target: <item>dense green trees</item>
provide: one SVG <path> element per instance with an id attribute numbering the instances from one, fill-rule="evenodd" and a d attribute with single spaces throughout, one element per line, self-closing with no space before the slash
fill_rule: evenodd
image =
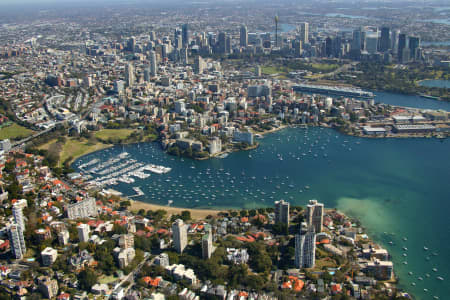
<path id="1" fill-rule="evenodd" d="M 94 270 L 90 269 L 91 268 L 86 268 L 80 272 L 78 276 L 79 286 L 82 290 L 90 291 L 91 287 L 97 283 L 98 277 Z"/>

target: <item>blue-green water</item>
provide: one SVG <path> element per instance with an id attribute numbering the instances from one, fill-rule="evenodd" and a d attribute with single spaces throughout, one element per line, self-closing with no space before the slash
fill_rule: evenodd
<path id="1" fill-rule="evenodd" d="M 153 175 L 145 180 L 136 179 L 135 184 L 120 184 L 113 187 L 127 195 L 134 194 L 132 186 L 140 186 L 146 195 L 136 199 L 158 204 L 167 204 L 171 199 L 174 206 L 189 207 L 233 208 L 271 206 L 275 200 L 284 199 L 294 204 L 303 205 L 310 199 L 318 199 L 329 207 L 336 207 L 346 213 L 358 217 L 374 239 L 385 245 L 393 256 L 396 272 L 401 278 L 400 285 L 425 300 L 437 294 L 443 300 L 450 292 L 448 283 L 450 266 L 448 255 L 450 251 L 450 226 L 448 219 L 450 192 L 448 185 L 450 174 L 450 141 L 433 139 L 366 139 L 341 135 L 333 130 L 315 127 L 307 129 L 291 128 L 263 137 L 259 148 L 248 152 L 236 152 L 223 159 L 213 159 L 205 161 L 195 161 L 168 156 L 154 143 L 144 143 L 124 146 L 124 150 L 130 153 L 131 157 L 146 163 L 153 163 L 171 167 L 173 171 L 164 175 Z M 74 162 L 75 167 L 94 158 L 105 160 L 122 152 L 123 148 L 120 146 L 87 155 Z M 448 281 L 436 280 L 437 275 Z M 407 247 L 409 251 L 403 251 L 401 247 Z M 411 286 L 412 281 L 416 283 L 415 287 Z M 422 250 L 425 245 L 429 251 Z M 424 281 L 417 280 L 420 275 Z M 429 293 L 422 292 L 425 287 Z"/>
<path id="2" fill-rule="evenodd" d="M 445 88 L 450 89 L 450 80 L 424 80 L 419 83 L 421 86 L 432 87 Z"/>

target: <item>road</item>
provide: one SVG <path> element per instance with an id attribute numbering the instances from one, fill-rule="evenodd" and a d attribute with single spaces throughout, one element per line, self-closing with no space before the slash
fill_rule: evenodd
<path id="1" fill-rule="evenodd" d="M 136 268 L 126 276 L 125 277 L 120 283 L 116 289 L 111 293 L 111 295 L 115 292 L 119 290 L 119 289 L 125 282 L 129 281 L 131 283 L 125 288 L 124 289 L 124 295 L 127 295 L 128 291 L 135 285 L 135 276 L 137 276 L 141 269 L 144 264 L 148 261 L 151 256 L 150 255 L 146 258 L 144 258 L 144 260 L 136 266 Z M 152 260 L 151 258 L 150 264 L 154 264 L 153 263 L 156 257 L 155 256 Z"/>

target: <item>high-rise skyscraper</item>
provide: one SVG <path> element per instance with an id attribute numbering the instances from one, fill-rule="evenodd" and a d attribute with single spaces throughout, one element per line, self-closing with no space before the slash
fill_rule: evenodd
<path id="1" fill-rule="evenodd" d="M 362 39 L 362 32 L 361 28 L 360 28 L 353 30 L 353 37 L 351 45 L 351 49 L 353 52 L 360 51 L 361 51 Z"/>
<path id="2" fill-rule="evenodd" d="M 389 50 L 391 48 L 390 31 L 389 27 L 382 27 L 381 30 L 380 46 L 380 50 L 381 52 L 385 52 Z"/>
<path id="3" fill-rule="evenodd" d="M 279 41 L 278 36 L 278 26 L 279 18 L 277 14 L 274 19 L 275 23 L 275 47 L 278 47 L 279 46 L 278 41 Z"/>
<path id="4" fill-rule="evenodd" d="M 156 76 L 157 72 L 157 68 L 156 53 L 153 51 L 151 51 L 150 54 L 149 59 L 150 57 L 150 75 L 152 76 Z"/>
<path id="5" fill-rule="evenodd" d="M 305 22 L 304 22 L 300 24 L 300 41 L 304 44 L 309 43 L 309 23 Z"/>
<path id="6" fill-rule="evenodd" d="M 398 44 L 399 32 L 400 34 L 399 30 L 392 30 L 391 33 L 391 39 L 390 37 L 391 43 L 391 48 L 393 51 L 393 53 L 396 53 L 398 50 Z"/>
<path id="7" fill-rule="evenodd" d="M 418 53 L 420 46 L 420 37 L 410 36 L 408 38 L 409 45 L 410 57 L 412 60 L 416 60 L 418 57 Z"/>
<path id="8" fill-rule="evenodd" d="M 242 25 L 240 29 L 240 47 L 247 47 L 248 45 L 248 31 L 246 26 L 244 25 Z"/>
<path id="9" fill-rule="evenodd" d="M 18 224 L 14 223 L 9 226 L 8 233 L 11 245 L 11 250 L 13 254 L 16 259 L 22 259 L 24 254 L 26 253 L 26 247 L 24 237 L 23 230 Z"/>
<path id="10" fill-rule="evenodd" d="M 210 259 L 213 251 L 212 238 L 212 234 L 211 227 L 208 223 L 206 226 L 205 224 L 205 235 L 203 235 L 202 240 L 202 255 L 203 259 Z"/>
<path id="11" fill-rule="evenodd" d="M 23 207 L 22 203 L 15 203 L 12 208 L 12 214 L 14 218 L 14 221 L 21 229 L 23 233 L 25 230 L 25 225 L 23 213 Z"/>
<path id="12" fill-rule="evenodd" d="M 130 63 L 128 64 L 127 64 L 125 72 L 125 77 L 128 88 L 129 87 L 133 86 L 135 81 L 134 68 L 132 64 Z"/>
<path id="13" fill-rule="evenodd" d="M 284 200 L 280 200 L 275 202 L 275 223 L 279 223 L 286 224 L 288 227 L 289 225 L 289 209 L 290 205 L 289 202 L 285 202 Z"/>
<path id="14" fill-rule="evenodd" d="M 202 57 L 201 56 L 197 56 L 195 59 L 194 66 L 194 72 L 198 74 L 202 74 L 204 70 L 205 66 L 205 63 Z"/>
<path id="15" fill-rule="evenodd" d="M 306 233 L 302 233 L 295 235 L 295 266 L 298 268 L 313 268 L 315 264 L 315 259 L 316 237 L 313 228 L 309 228 L 309 229 Z"/>
<path id="16" fill-rule="evenodd" d="M 322 203 L 318 203 L 317 200 L 310 200 L 308 205 L 307 206 L 307 220 L 308 226 L 312 227 L 314 229 L 315 233 L 319 233 L 322 232 L 323 228 L 323 218 L 324 206 Z"/>
<path id="17" fill-rule="evenodd" d="M 368 53 L 373 54 L 377 52 L 378 48 L 378 38 L 377 34 L 374 33 L 366 35 L 366 40 L 365 38 L 366 44 L 366 49 Z"/>
<path id="18" fill-rule="evenodd" d="M 133 52 L 135 51 L 136 43 L 136 38 L 133 36 L 129 38 L 127 42 L 127 50 Z"/>
<path id="19" fill-rule="evenodd" d="M 189 47 L 190 39 L 189 26 L 188 24 L 184 24 L 182 27 L 182 44 L 183 48 L 187 48 Z"/>
<path id="20" fill-rule="evenodd" d="M 226 52 L 226 41 L 227 37 L 225 33 L 224 32 L 220 32 L 218 36 L 217 51 L 217 53 L 221 54 L 225 54 Z"/>
<path id="21" fill-rule="evenodd" d="M 183 252 L 187 244 L 187 227 L 181 219 L 177 219 L 173 224 L 172 226 L 173 242 L 175 250 L 179 253 Z"/>
<path id="22" fill-rule="evenodd" d="M 403 54 L 404 50 L 406 47 L 406 42 L 407 42 L 406 38 L 406 34 L 402 33 L 399 34 L 398 45 L 398 60 L 401 62 L 403 62 Z"/>

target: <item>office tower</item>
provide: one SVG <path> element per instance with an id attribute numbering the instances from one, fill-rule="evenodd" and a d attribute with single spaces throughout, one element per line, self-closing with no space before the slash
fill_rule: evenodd
<path id="1" fill-rule="evenodd" d="M 136 43 L 136 39 L 133 35 L 132 37 L 128 39 L 127 44 L 127 50 L 133 52 L 135 51 Z"/>
<path id="2" fill-rule="evenodd" d="M 189 27 L 188 24 L 184 24 L 182 27 L 182 44 L 183 48 L 187 48 L 189 47 L 190 39 Z"/>
<path id="3" fill-rule="evenodd" d="M 205 66 L 205 63 L 202 57 L 201 56 L 197 56 L 195 59 L 194 66 L 194 72 L 198 74 L 203 74 Z"/>
<path id="4" fill-rule="evenodd" d="M 226 52 L 226 38 L 227 38 L 225 33 L 224 32 L 220 32 L 218 36 L 217 51 L 217 53 L 221 54 L 225 54 Z"/>
<path id="5" fill-rule="evenodd" d="M 11 245 L 11 250 L 13 254 L 16 259 L 22 259 L 24 255 L 26 252 L 26 247 L 23 232 L 23 230 L 18 224 L 14 223 L 10 225 L 8 229 L 8 233 Z"/>
<path id="6" fill-rule="evenodd" d="M 25 230 L 25 225 L 23 213 L 23 205 L 19 203 L 15 203 L 13 206 L 12 210 L 12 214 L 14 218 L 14 223 L 18 225 L 21 229 L 23 233 Z"/>
<path id="7" fill-rule="evenodd" d="M 404 50 L 406 47 L 406 34 L 402 33 L 399 34 L 398 43 L 398 58 L 399 62 L 403 62 L 403 54 Z"/>
<path id="8" fill-rule="evenodd" d="M 285 224 L 289 226 L 289 209 L 290 205 L 289 202 L 285 202 L 284 200 L 280 200 L 275 202 L 275 223 L 281 223 Z"/>
<path id="9" fill-rule="evenodd" d="M 380 46 L 380 50 L 381 52 L 385 52 L 389 50 L 391 48 L 390 31 L 389 27 L 382 27 L 381 30 Z"/>
<path id="10" fill-rule="evenodd" d="M 360 28 L 353 30 L 353 37 L 351 45 L 351 51 L 356 52 L 358 51 L 359 52 L 361 51 L 362 39 L 362 32 L 361 28 Z"/>
<path id="11" fill-rule="evenodd" d="M 146 82 L 150 81 L 150 67 L 149 65 L 145 65 L 144 68 L 144 81 Z"/>
<path id="12" fill-rule="evenodd" d="M 418 57 L 418 53 L 420 46 L 420 37 L 410 36 L 408 37 L 409 45 L 410 57 L 412 60 L 416 60 Z"/>
<path id="13" fill-rule="evenodd" d="M 189 63 L 188 56 L 188 49 L 186 48 L 184 48 L 180 50 L 180 60 L 183 64 L 187 65 Z"/>
<path id="14" fill-rule="evenodd" d="M 232 47 L 231 45 L 232 43 L 231 36 L 227 36 L 226 39 L 225 48 L 225 52 L 226 54 L 230 54 L 231 52 Z"/>
<path id="15" fill-rule="evenodd" d="M 317 200 L 310 200 L 308 205 L 307 206 L 307 220 L 308 226 L 312 226 L 314 229 L 315 233 L 319 233 L 322 232 L 323 228 L 323 218 L 324 206 L 322 203 L 318 203 Z"/>
<path id="16" fill-rule="evenodd" d="M 309 228 L 307 232 L 298 234 L 295 235 L 295 266 L 298 268 L 313 268 L 315 264 L 315 256 L 316 240 L 316 236 L 313 228 Z"/>
<path id="17" fill-rule="evenodd" d="M 175 47 L 178 51 L 179 50 L 182 48 L 182 35 L 180 34 L 181 35 L 176 35 L 175 38 Z"/>
<path id="18" fill-rule="evenodd" d="M 296 57 L 300 57 L 302 53 L 302 41 L 298 40 L 294 40 L 293 43 L 293 47 L 294 53 Z"/>
<path id="19" fill-rule="evenodd" d="M 300 24 L 300 41 L 304 44 L 310 43 L 309 42 L 309 23 L 305 22 L 304 22 Z"/>
<path id="20" fill-rule="evenodd" d="M 134 68 L 132 64 L 130 63 L 126 65 L 125 76 L 127 86 L 129 87 L 133 86 L 135 81 Z"/>
<path id="21" fill-rule="evenodd" d="M 377 52 L 378 46 L 378 36 L 375 34 L 369 34 L 371 35 L 367 35 L 365 41 L 366 39 L 366 49 L 369 54 L 373 54 Z"/>
<path id="22" fill-rule="evenodd" d="M 329 37 L 327 37 L 325 41 L 325 55 L 326 57 L 330 57 L 331 56 L 333 51 L 332 50 L 332 39 Z"/>
<path id="23" fill-rule="evenodd" d="M 90 228 L 88 224 L 81 224 L 77 227 L 78 233 L 78 237 L 80 242 L 88 242 L 89 238 Z"/>
<path id="24" fill-rule="evenodd" d="M 153 51 L 151 51 L 150 54 L 150 75 L 152 76 L 156 76 L 157 72 L 157 68 L 156 53 Z"/>
<path id="25" fill-rule="evenodd" d="M 150 31 L 149 33 L 149 37 L 150 41 L 155 41 L 156 39 L 156 35 L 154 31 Z"/>
<path id="26" fill-rule="evenodd" d="M 278 47 L 278 25 L 279 17 L 277 16 L 275 16 L 275 21 L 274 19 L 275 23 L 275 47 Z"/>
<path id="27" fill-rule="evenodd" d="M 212 241 L 212 234 L 211 232 L 207 232 L 202 238 L 202 255 L 203 259 L 207 259 L 211 258 L 213 248 Z"/>
<path id="28" fill-rule="evenodd" d="M 248 31 L 246 26 L 244 24 L 240 29 L 240 47 L 247 47 L 248 45 Z"/>
<path id="29" fill-rule="evenodd" d="M 173 242 L 175 250 L 179 253 L 183 252 L 187 244 L 187 227 L 181 219 L 177 219 L 173 224 L 172 226 L 173 236 Z"/>
<path id="30" fill-rule="evenodd" d="M 399 30 L 392 30 L 391 33 L 391 48 L 394 54 L 395 53 L 398 51 L 398 44 Z"/>

